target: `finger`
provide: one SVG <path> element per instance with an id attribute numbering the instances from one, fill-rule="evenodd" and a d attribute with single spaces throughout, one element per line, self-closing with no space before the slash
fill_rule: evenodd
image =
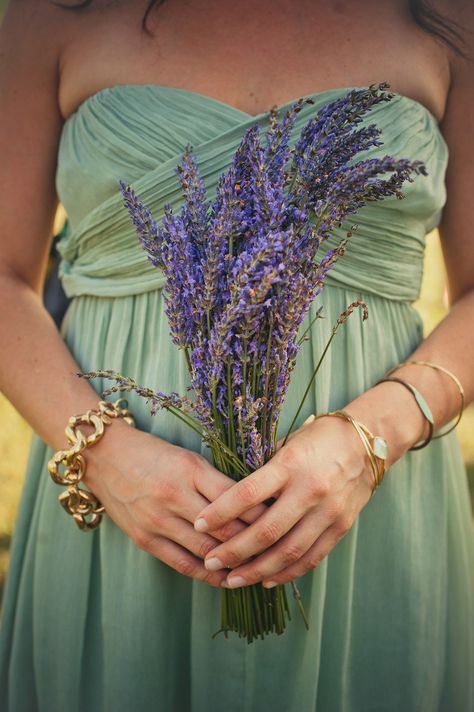
<path id="1" fill-rule="evenodd" d="M 286 476 L 282 468 L 276 466 L 270 461 L 254 472 L 222 493 L 219 497 L 199 513 L 194 525 L 197 531 L 211 531 L 220 527 L 233 519 L 240 517 L 246 511 L 267 499 L 281 489 L 286 482 Z"/>
<path id="2" fill-rule="evenodd" d="M 247 527 L 245 531 L 238 534 L 229 541 L 216 547 L 206 558 L 205 565 L 210 570 L 217 570 L 225 567 L 233 569 L 251 557 L 264 551 L 273 545 L 297 523 L 303 517 L 307 510 L 305 500 L 298 501 L 293 493 L 282 494 L 278 501 L 270 507 L 264 515 L 255 523 Z"/>
<path id="3" fill-rule="evenodd" d="M 184 520 L 177 518 L 170 518 L 167 523 L 161 525 L 161 531 L 167 538 L 182 546 L 202 560 L 216 547 L 220 545 L 221 541 L 227 541 L 226 538 L 221 539 L 214 534 L 212 535 L 197 533 L 191 524 Z M 223 538 L 226 534 L 224 531 Z"/>
<path id="4" fill-rule="evenodd" d="M 191 524 L 185 520 L 174 517 L 168 517 L 162 523 L 160 530 L 160 535 L 164 535 L 168 539 L 183 547 L 196 556 L 201 560 L 205 559 L 206 555 L 216 547 L 220 545 L 220 541 L 213 536 L 196 532 Z"/>
<path id="5" fill-rule="evenodd" d="M 180 501 L 178 506 L 173 507 L 172 511 L 180 517 L 188 521 L 192 526 L 196 518 L 196 514 L 209 504 L 209 500 L 197 493 L 193 492 L 187 497 L 185 502 Z M 221 541 L 226 541 L 246 529 L 248 525 L 239 519 L 235 519 L 212 532 L 212 536 Z"/>
<path id="6" fill-rule="evenodd" d="M 200 511 L 211 502 L 215 500 L 222 494 L 233 487 L 237 483 L 232 478 L 214 469 L 212 471 L 204 470 L 199 470 L 195 473 L 194 482 L 196 489 L 208 500 L 200 507 Z M 254 521 L 266 511 L 267 506 L 263 504 L 259 504 L 254 507 L 242 513 L 240 519 L 245 522 L 250 523 Z"/>
<path id="7" fill-rule="evenodd" d="M 246 564 L 233 568 L 222 586 L 231 588 L 253 584 L 269 578 L 297 563 L 306 553 L 315 542 L 318 537 L 328 528 L 328 518 L 321 518 L 321 512 L 311 512 L 305 516 L 274 545 Z M 222 547 L 211 551 L 209 557 L 214 557 Z"/>
<path id="8" fill-rule="evenodd" d="M 306 553 L 302 556 L 300 560 L 272 576 L 263 580 L 262 585 L 269 588 L 275 585 L 289 582 L 313 569 L 320 564 L 347 532 L 336 524 L 333 524 L 324 531 Z"/>
<path id="9" fill-rule="evenodd" d="M 154 556 L 181 574 L 201 581 L 218 588 L 226 574 L 222 572 L 210 572 L 205 569 L 203 562 L 185 549 L 177 544 L 161 536 L 152 536 L 142 538 L 137 545 L 142 549 Z"/>

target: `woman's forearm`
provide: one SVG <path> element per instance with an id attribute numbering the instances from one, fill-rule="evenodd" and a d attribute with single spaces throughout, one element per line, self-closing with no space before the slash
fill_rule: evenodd
<path id="1" fill-rule="evenodd" d="M 428 425 L 413 397 L 403 386 L 395 382 L 378 384 L 352 401 L 345 409 L 368 426 L 373 432 L 386 438 L 389 445 L 389 465 L 401 457 L 409 448 L 428 434 Z M 464 389 L 466 405 L 474 399 L 474 319 L 474 289 L 453 305 L 449 313 L 432 332 L 407 359 L 428 361 L 445 367 L 458 377 Z M 459 413 L 461 402 L 458 388 L 449 376 L 437 370 L 424 366 L 407 365 L 395 371 L 392 375 L 407 381 L 417 388 L 426 400 L 433 414 L 435 432 L 447 424 Z"/>
<path id="2" fill-rule="evenodd" d="M 86 380 L 78 378 L 75 373 L 81 370 L 65 344 L 53 320 L 44 307 L 38 294 L 28 285 L 15 275 L 3 272 L 0 276 L 0 302 L 2 306 L 0 320 L 0 332 L 2 336 L 2 347 L 0 351 L 0 389 L 29 424 L 47 444 L 55 450 L 67 447 L 65 429 L 69 417 L 96 407 L 100 396 Z M 113 428 L 116 436 L 121 428 L 129 426 L 118 418 Z M 84 426 L 84 432 L 94 429 Z"/>

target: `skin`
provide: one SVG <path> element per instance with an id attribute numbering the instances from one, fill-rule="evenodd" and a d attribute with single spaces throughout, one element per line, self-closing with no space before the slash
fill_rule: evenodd
<path id="1" fill-rule="evenodd" d="M 44 1 L 12 0 L 0 31 L 0 154 L 0 298 L 7 307 L 1 312 L 0 388 L 40 436 L 55 450 L 65 447 L 64 428 L 69 416 L 97 406 L 97 393 L 88 382 L 73 376 L 79 368 L 40 301 L 58 201 L 54 184 L 58 146 L 64 121 L 84 100 L 102 88 L 118 84 L 162 84 L 198 91 L 254 115 L 313 91 L 388 81 L 393 90 L 422 102 L 437 117 L 450 152 L 447 180 L 448 198 L 439 227 L 449 280 L 450 313 L 411 357 L 440 363 L 455 372 L 465 387 L 467 403 L 474 399 L 474 334 L 467 327 L 474 319 L 474 242 L 471 238 L 471 199 L 474 182 L 474 73 L 471 65 L 414 24 L 404 3 L 371 0 L 355 3 L 306 0 L 242 0 L 238 3 L 209 0 L 168 1 L 151 18 L 152 40 L 140 31 L 145 2 L 97 0 L 93 8 L 80 14 L 64 12 Z M 324 418 L 297 429 L 271 461 L 237 485 L 216 470 L 203 457 L 117 420 L 98 444 L 88 449 L 85 483 L 103 503 L 107 513 L 138 546 L 181 573 L 217 586 L 288 582 L 315 567 L 345 535 L 370 498 L 373 478 L 365 452 L 350 423 L 336 418 Z M 345 409 L 389 442 L 389 466 L 426 434 L 426 425 L 410 394 L 396 384 L 385 383 L 370 389 L 348 404 Z M 460 395 L 449 378 L 429 368 L 406 367 L 400 375 L 426 394 L 438 429 L 458 412 Z M 437 4 L 470 31 L 467 48 L 473 53 L 474 11 L 462 0 L 454 8 Z M 277 500 L 270 508 L 262 503 L 271 495 Z M 378 33 L 371 29 L 376 11 Z"/>

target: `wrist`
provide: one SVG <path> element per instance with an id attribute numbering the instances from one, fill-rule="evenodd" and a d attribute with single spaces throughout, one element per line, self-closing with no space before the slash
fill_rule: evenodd
<path id="1" fill-rule="evenodd" d="M 354 400 L 344 408 L 348 413 L 368 427 L 372 433 L 386 439 L 388 446 L 388 457 L 386 462 L 387 468 L 399 459 L 416 443 L 427 437 L 429 430 L 428 424 L 416 403 L 412 395 L 397 382 L 385 382 L 375 386 Z"/>
<path id="2" fill-rule="evenodd" d="M 86 461 L 86 470 L 82 479 L 85 486 L 89 489 L 94 492 L 98 489 L 97 485 L 110 468 L 114 468 L 114 463 L 119 462 L 127 467 L 127 455 L 132 448 L 130 438 L 138 432 L 134 427 L 128 423 L 122 418 L 113 418 L 110 424 L 106 425 L 104 432 L 100 440 L 87 448 L 84 453 L 84 457 Z"/>
<path id="3" fill-rule="evenodd" d="M 105 508 L 93 490 L 79 486 L 82 481 L 89 486 L 92 481 L 94 491 L 95 486 L 89 473 L 85 480 L 84 478 L 90 464 L 84 456 L 84 451 L 98 445 L 104 436 L 106 427 L 110 428 L 116 418 L 122 419 L 131 426 L 135 425 L 133 417 L 127 407 L 127 401 L 121 398 L 113 403 L 102 400 L 98 402 L 97 407 L 80 414 L 70 416 L 65 433 L 70 445 L 66 450 L 59 450 L 48 460 L 48 472 L 55 483 L 67 487 L 58 497 L 60 503 L 68 514 L 72 515 L 78 527 L 84 531 L 94 530 L 100 525 Z M 93 427 L 93 433 L 87 434 L 82 428 Z M 65 471 L 60 471 L 63 466 Z"/>

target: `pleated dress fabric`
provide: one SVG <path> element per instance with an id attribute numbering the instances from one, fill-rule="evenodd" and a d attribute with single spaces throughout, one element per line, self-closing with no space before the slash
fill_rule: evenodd
<path id="1" fill-rule="evenodd" d="M 134 545 L 107 515 L 95 533 L 82 533 L 56 501 L 61 489 L 50 480 L 46 465 L 53 452 L 34 434 L 15 532 L 4 600 L 0 652 L 0 708 L 6 712 L 179 712 L 402 712 L 472 712 L 474 708 L 474 542 L 467 480 L 456 432 L 408 454 L 390 468 L 382 484 L 346 534 L 319 566 L 298 581 L 311 626 L 307 633 L 289 591 L 292 619 L 285 634 L 249 644 L 235 635 L 210 637 L 219 627 L 220 591 L 181 575 Z M 64 124 L 58 155 L 57 191 L 69 217 L 68 230 L 60 242 L 62 284 L 71 300 L 60 331 L 81 369 L 112 368 L 158 390 L 185 393 L 189 380 L 184 360 L 171 342 L 164 310 L 162 274 L 148 262 L 120 197 L 118 180 L 128 181 L 159 221 L 166 203 L 178 208 L 183 198 L 175 170 L 186 144 L 190 142 L 211 197 L 246 129 L 255 122 L 268 128 L 269 111 L 255 117 L 217 100 L 188 90 L 156 85 L 115 85 L 90 96 Z M 446 198 L 445 177 L 449 151 L 433 115 L 416 100 L 398 94 L 373 108 L 363 120 L 381 127 L 383 143 L 360 157 L 389 155 L 424 160 L 429 174 L 404 185 L 405 198 L 372 203 L 335 233 L 334 244 L 352 222 L 359 224 L 345 256 L 334 267 L 308 318 L 322 305 L 326 319 L 316 321 L 300 354 L 281 417 L 281 433 L 285 433 L 336 318 L 352 300 L 364 298 L 370 313 L 365 323 L 357 312 L 338 333 L 300 417 L 341 407 L 371 386 L 390 368 L 407 357 L 423 339 L 422 319 L 412 305 L 419 293 L 426 234 L 438 224 Z M 198 436 L 165 411 L 152 418 L 144 400 L 132 394 L 128 400 L 139 428 L 210 457 Z M 354 87 L 317 92 L 298 115 L 293 137 L 320 107 Z M 111 381 L 91 380 L 99 396 Z"/>

